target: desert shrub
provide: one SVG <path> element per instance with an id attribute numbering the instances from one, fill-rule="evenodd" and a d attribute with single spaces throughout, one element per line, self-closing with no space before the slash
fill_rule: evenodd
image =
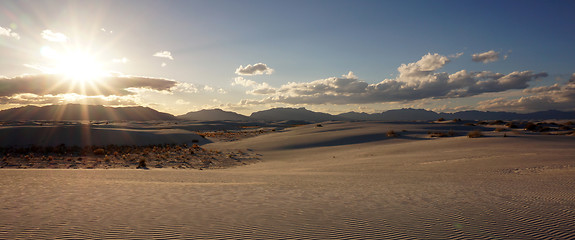
<path id="1" fill-rule="evenodd" d="M 489 123 L 485 121 L 481 121 L 476 124 L 478 125 L 486 125 Z"/>
<path id="2" fill-rule="evenodd" d="M 441 118 L 437 119 L 437 121 L 445 121 L 445 119 L 444 118 Z"/>
<path id="3" fill-rule="evenodd" d="M 528 122 L 525 126 L 525 130 L 532 131 L 536 131 L 536 130 L 538 126 L 535 124 L 531 122 Z"/>
<path id="4" fill-rule="evenodd" d="M 478 138 L 483 136 L 482 132 L 478 130 L 475 130 L 470 132 L 466 135 L 470 138 Z"/>
<path id="5" fill-rule="evenodd" d="M 395 132 L 396 131 L 390 130 L 387 132 L 387 136 L 390 137 L 396 137 L 400 136 Z"/>
<path id="6" fill-rule="evenodd" d="M 542 132 L 547 132 L 553 130 L 549 127 L 546 126 L 541 128 L 537 131 Z"/>
<path id="7" fill-rule="evenodd" d="M 475 124 L 473 123 L 465 123 L 464 126 L 475 126 Z"/>
<path id="8" fill-rule="evenodd" d="M 316 127 L 323 127 L 322 124 L 317 124 Z"/>
<path id="9" fill-rule="evenodd" d="M 145 159 L 141 159 L 139 162 L 138 167 L 137 165 L 137 169 L 147 169 L 147 167 Z"/>
<path id="10" fill-rule="evenodd" d="M 496 132 L 501 132 L 507 130 L 504 128 L 499 127 L 494 130 Z"/>
<path id="11" fill-rule="evenodd" d="M 96 155 L 105 155 L 105 150 L 101 148 L 97 148 L 99 149 L 96 149 L 92 152 Z"/>
<path id="12" fill-rule="evenodd" d="M 495 120 L 497 121 L 493 121 L 488 124 L 492 125 L 500 125 L 505 123 L 501 120 Z"/>
<path id="13" fill-rule="evenodd" d="M 504 125 L 507 126 L 509 128 L 517 128 L 519 127 L 512 122 L 509 122 Z"/>

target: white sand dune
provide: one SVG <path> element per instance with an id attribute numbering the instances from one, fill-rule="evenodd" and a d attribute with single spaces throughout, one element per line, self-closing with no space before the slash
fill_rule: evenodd
<path id="1" fill-rule="evenodd" d="M 119 128 L 108 128 L 94 127 L 83 125 L 74 125 L 70 126 L 20 126 L 0 127 L 0 143 L 0 147 L 24 147 L 32 145 L 39 146 L 54 146 L 62 144 L 69 146 L 81 146 L 96 145 L 100 146 L 109 145 L 134 145 L 139 146 L 163 144 L 190 144 L 193 142 L 198 142 L 207 143 L 207 140 L 192 132 L 180 129 L 141 129 Z"/>
<path id="2" fill-rule="evenodd" d="M 572 219 L 575 211 L 575 138 L 571 136 L 554 136 L 508 133 L 505 139 L 501 133 L 483 131 L 487 137 L 472 139 L 463 135 L 475 127 L 450 124 L 322 123 L 323 127 L 305 126 L 234 142 L 207 144 L 209 148 L 249 149 L 262 155 L 262 162 L 242 167 L 208 171 L 155 169 L 147 171 L 135 170 L 0 170 L 0 202 L 0 239 L 29 238 L 161 239 L 390 239 L 446 239 L 450 238 L 473 239 L 575 239 L 575 223 Z M 426 131 L 447 131 L 451 129 L 459 132 L 457 137 L 429 139 Z M 393 138 L 385 136 L 388 130 L 395 130 L 401 136 Z"/>

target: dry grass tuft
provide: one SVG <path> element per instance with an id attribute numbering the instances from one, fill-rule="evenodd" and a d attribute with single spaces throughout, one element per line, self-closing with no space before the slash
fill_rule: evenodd
<path id="1" fill-rule="evenodd" d="M 483 136 L 482 132 L 478 130 L 475 130 L 470 132 L 466 135 L 470 138 L 478 138 Z"/>

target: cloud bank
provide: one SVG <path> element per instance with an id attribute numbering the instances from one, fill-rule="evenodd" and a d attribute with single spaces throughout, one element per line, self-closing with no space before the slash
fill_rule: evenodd
<path id="1" fill-rule="evenodd" d="M 128 76 L 124 75 L 103 77 L 95 81 L 82 84 L 75 84 L 61 75 L 53 74 L 39 74 L 35 75 L 24 75 L 11 78 L 4 77 L 0 77 L 0 97 L 9 97 L 20 94 L 51 95 L 68 94 L 73 93 L 88 96 L 123 96 L 135 94 L 133 89 L 141 89 L 157 91 L 168 91 L 178 83 L 175 81 L 166 79 L 136 76 Z"/>
<path id="2" fill-rule="evenodd" d="M 472 61 L 477 62 L 487 63 L 494 62 L 499 60 L 500 53 L 493 50 L 490 50 L 490 51 L 482 53 L 477 53 L 472 55 Z M 507 56 L 504 57 L 507 58 Z"/>
<path id="3" fill-rule="evenodd" d="M 514 89 L 524 89 L 528 87 L 528 82 L 547 76 L 547 73 L 534 73 L 530 71 L 518 71 L 507 74 L 495 73 L 488 71 L 474 72 L 462 70 L 452 74 L 436 71 L 450 62 L 448 57 L 437 54 L 427 54 L 416 62 L 401 65 L 397 69 L 399 73 L 398 77 L 394 79 L 386 79 L 378 83 L 370 84 L 361 80 L 351 72 L 340 77 L 335 77 L 300 83 L 291 82 L 278 88 L 267 87 L 264 91 L 257 91 L 258 94 L 269 95 L 265 98 L 258 100 L 243 100 L 243 104 L 260 104 L 275 103 L 298 104 L 354 104 L 396 102 L 404 102 L 425 99 L 439 99 L 468 97 L 491 92 L 501 92 Z"/>
<path id="4" fill-rule="evenodd" d="M 257 63 L 253 65 L 248 65 L 245 67 L 242 65 L 236 69 L 235 73 L 239 75 L 261 75 L 265 74 L 268 75 L 272 74 L 274 70 L 263 63 Z"/>
<path id="5" fill-rule="evenodd" d="M 8 28 L 6 28 L 0 27 L 0 36 L 3 36 L 13 38 L 18 40 L 20 39 L 20 35 L 18 33 L 12 32 L 12 29 Z"/>
<path id="6" fill-rule="evenodd" d="M 534 94 L 530 96 L 524 96 L 517 99 L 511 99 L 499 98 L 478 102 L 479 109 L 495 111 L 505 111 L 511 109 L 518 111 L 524 112 L 539 111 L 553 109 L 557 110 L 574 111 L 575 107 L 574 103 L 575 101 L 575 73 L 573 73 L 569 81 L 565 85 L 556 84 L 548 86 L 526 89 L 522 92 Z"/>

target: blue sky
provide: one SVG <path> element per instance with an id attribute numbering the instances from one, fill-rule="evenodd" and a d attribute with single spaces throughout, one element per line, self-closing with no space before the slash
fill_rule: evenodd
<path id="1" fill-rule="evenodd" d="M 481 110 L 527 112 L 550 109 L 575 110 L 575 59 L 575 18 L 573 1 L 2 1 L 0 18 L 0 109 L 32 104 L 38 105 L 72 103 L 102 104 L 112 106 L 141 105 L 176 114 L 207 108 L 220 108 L 247 114 L 272 107 L 305 107 L 312 110 L 335 113 L 351 111 L 379 112 L 390 109 L 406 107 L 421 108 L 438 111 Z"/>

